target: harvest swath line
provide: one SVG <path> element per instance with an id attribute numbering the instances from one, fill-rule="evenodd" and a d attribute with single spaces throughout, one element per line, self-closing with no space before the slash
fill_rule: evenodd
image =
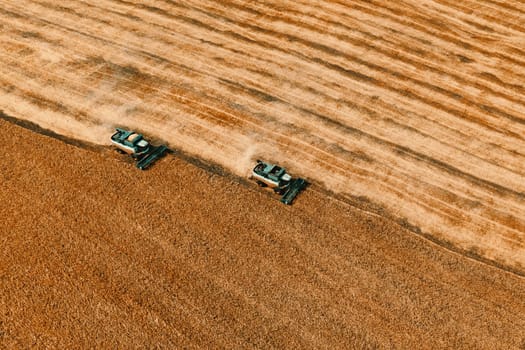
<path id="1" fill-rule="evenodd" d="M 0 40 L 8 49 L 0 55 L 0 79 L 4 84 L 0 105 L 10 115 L 35 121 L 43 127 L 95 142 L 105 142 L 103 129 L 109 134 L 112 125 L 128 125 L 165 140 L 189 154 L 215 162 L 241 176 L 250 168 L 251 158 L 268 156 L 341 196 L 363 197 L 383 208 L 389 216 L 406 218 L 409 224 L 437 240 L 457 244 L 460 251 L 476 250 L 481 257 L 522 270 L 525 263 L 525 160 L 524 75 L 514 72 L 525 65 L 525 56 L 519 45 L 524 35 L 519 22 L 524 13 L 518 3 L 479 2 L 405 1 L 390 3 L 379 1 L 261 1 L 253 4 L 235 0 L 211 3 L 207 1 L 101 1 L 94 5 L 84 1 L 63 1 L 60 6 L 37 0 L 17 2 L 0 1 L 0 14 L 6 34 L 0 34 Z"/>
<path id="2" fill-rule="evenodd" d="M 174 66 L 202 75 L 210 75 L 209 73 L 207 74 L 203 71 L 195 70 L 189 67 L 178 64 L 170 61 L 169 63 Z M 216 76 L 220 81 L 226 82 L 230 85 L 238 87 L 240 85 L 231 81 L 227 81 Z M 166 97 L 175 97 L 175 95 L 170 93 L 164 93 L 163 95 Z M 198 102 L 198 100 L 191 100 L 192 103 L 202 105 L 201 108 L 206 106 Z M 252 92 L 256 90 L 252 89 L 251 88 L 252 94 L 256 95 L 263 94 L 262 92 Z M 316 148 L 316 150 L 323 152 L 325 156 L 332 156 L 328 153 Z M 183 99 L 183 101 L 191 101 L 187 98 L 179 95 L 178 97 Z M 302 143 L 301 147 L 312 147 L 307 143 Z M 229 114 L 230 117 L 238 119 L 241 121 L 244 119 L 236 118 L 233 114 Z M 278 137 L 286 138 L 285 134 L 280 133 Z M 331 120 L 323 116 L 323 119 L 329 122 Z M 248 89 L 241 86 L 242 90 L 246 91 Z M 222 113 L 224 111 L 214 110 L 218 113 Z M 126 47 L 127 50 L 131 50 L 131 47 L 127 46 Z M 277 119 L 272 119 L 272 122 L 277 122 Z M 161 90 L 152 88 L 159 92 Z M 279 101 L 285 103 L 285 101 L 281 100 Z M 298 108 L 297 106 L 293 106 L 294 108 Z M 73 114 L 78 115 L 78 112 Z M 257 123 L 252 125 L 257 126 Z M 214 115 L 208 115 L 212 117 Z M 279 134 L 277 133 L 274 132 L 274 134 Z M 88 86 L 84 84 L 84 86 Z M 243 121 L 247 122 L 246 120 Z"/>
<path id="3" fill-rule="evenodd" d="M 358 39 L 347 35 L 335 34 L 331 33 L 332 36 L 346 42 L 350 42 L 356 46 L 377 51 L 384 55 L 394 59 L 399 59 L 400 57 L 389 52 L 393 48 L 391 47 L 384 49 L 376 46 L 377 42 L 386 42 L 382 38 L 366 32 L 359 32 L 369 36 L 367 41 Z M 286 13 L 279 16 L 270 16 L 267 12 L 271 10 L 266 8 L 261 11 L 252 10 L 257 15 L 273 18 L 275 20 L 284 18 L 288 22 L 305 29 L 316 31 L 321 34 L 318 29 L 317 23 L 311 24 L 307 24 L 294 19 L 293 21 Z M 452 77 L 462 83 L 468 82 L 462 78 L 455 74 L 445 70 L 441 67 L 428 65 L 424 63 L 418 62 L 406 55 L 402 57 L 405 64 L 422 67 L 426 69 L 434 71 L 440 74 L 446 73 L 448 76 Z M 512 98 L 511 96 L 502 94 L 490 89 L 486 86 L 480 84 L 474 86 L 483 88 L 493 94 L 507 98 L 524 106 L 521 100 Z M 341 26 L 347 30 L 355 30 L 347 26 L 337 23 L 317 18 L 322 22 L 326 23 L 332 26 Z M 344 54 L 332 48 L 328 48 L 324 47 L 323 50 L 328 50 L 333 54 L 340 56 L 344 56 Z M 241 11 L 251 5 L 236 5 L 236 8 Z M 525 119 L 521 119 L 511 116 L 511 118 L 519 120 L 525 123 Z M 289 13 L 294 11 L 288 8 L 285 10 Z M 403 48 L 411 50 L 410 48 L 404 47 Z M 374 40 L 372 45 L 370 40 Z M 354 61 L 357 57 L 352 57 Z M 450 96 L 456 96 L 455 93 Z M 295 13 L 301 14 L 299 11 Z M 304 20 L 309 20 L 303 17 Z M 375 25 L 382 27 L 378 24 Z M 423 52 L 425 55 L 427 52 Z"/>

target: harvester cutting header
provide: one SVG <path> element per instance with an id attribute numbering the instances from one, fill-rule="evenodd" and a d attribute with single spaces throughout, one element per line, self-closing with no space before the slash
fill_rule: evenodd
<path id="1" fill-rule="evenodd" d="M 142 134 L 139 134 L 133 131 L 128 131 L 120 128 L 116 128 L 116 132 L 111 137 L 111 141 L 121 152 L 129 154 L 135 159 L 137 168 L 144 170 L 160 158 L 168 151 L 168 147 L 164 145 L 158 146 L 154 146 L 144 139 Z"/>
<path id="2" fill-rule="evenodd" d="M 281 200 L 282 203 L 289 205 L 293 202 L 294 198 L 305 188 L 307 184 L 305 180 L 301 178 L 294 179 L 287 173 L 285 169 L 277 165 L 264 162 L 257 159 L 257 163 L 252 172 L 252 178 L 255 179 L 259 186 L 272 188 L 275 193 L 282 195 Z"/>

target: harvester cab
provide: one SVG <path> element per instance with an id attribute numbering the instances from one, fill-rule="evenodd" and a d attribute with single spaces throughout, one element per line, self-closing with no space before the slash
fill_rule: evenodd
<path id="1" fill-rule="evenodd" d="M 126 130 L 120 128 L 116 128 L 116 132 L 111 137 L 111 142 L 116 146 L 119 151 L 129 154 L 135 159 L 137 168 L 144 170 L 165 154 L 168 150 L 167 146 L 163 145 L 159 146 L 154 146 L 144 139 L 142 134 Z"/>
<path id="2" fill-rule="evenodd" d="M 277 165 L 264 162 L 260 160 L 258 160 L 252 172 L 252 178 L 262 187 L 269 187 L 276 193 L 282 195 L 281 202 L 285 204 L 290 205 L 301 190 L 302 191 L 306 186 L 306 181 L 301 178 L 294 179 L 287 173 L 285 169 Z"/>

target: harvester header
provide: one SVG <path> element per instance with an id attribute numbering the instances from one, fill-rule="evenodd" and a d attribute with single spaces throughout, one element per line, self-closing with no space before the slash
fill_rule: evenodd
<path id="1" fill-rule="evenodd" d="M 287 173 L 285 169 L 275 164 L 268 163 L 257 159 L 257 163 L 253 169 L 251 177 L 256 181 L 259 186 L 272 188 L 275 193 L 282 195 L 280 201 L 285 204 L 290 205 L 298 194 L 306 187 L 307 183 L 305 179 L 299 178 L 294 179 Z"/>
<path id="2" fill-rule="evenodd" d="M 135 159 L 137 168 L 144 170 L 147 168 L 160 158 L 168 151 L 168 147 L 166 145 L 154 146 L 144 139 L 142 134 L 120 128 L 116 128 L 116 132 L 111 137 L 111 141 L 117 148 L 120 152 L 129 154 Z"/>

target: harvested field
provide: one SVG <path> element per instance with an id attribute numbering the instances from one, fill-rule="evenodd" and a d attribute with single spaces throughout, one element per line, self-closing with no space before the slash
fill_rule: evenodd
<path id="1" fill-rule="evenodd" d="M 0 172 L 0 218 L 0 344 L 1 348 L 205 348 L 316 348 L 376 348 L 435 349 L 439 348 L 520 349 L 525 345 L 525 280 L 516 275 L 448 251 L 383 218 L 360 211 L 320 192 L 314 185 L 291 207 L 285 206 L 250 183 L 198 167 L 176 155 L 167 156 L 148 172 L 139 172 L 125 157 L 108 150 L 86 150 L 0 120 L 0 149 L 4 166 Z"/>
<path id="2" fill-rule="evenodd" d="M 115 124 L 137 128 L 191 154 L 217 163 L 242 176 L 247 174 L 255 156 L 281 162 L 291 170 L 356 203 L 372 203 L 378 213 L 403 220 L 416 232 L 423 232 L 443 244 L 525 272 L 525 155 L 524 76 L 525 8 L 523 1 L 475 0 L 332 1 L 308 0 L 220 1 L 114 0 L 86 1 L 0 0 L 0 107 L 13 116 L 27 119 L 58 133 L 98 143 L 106 143 Z"/>

